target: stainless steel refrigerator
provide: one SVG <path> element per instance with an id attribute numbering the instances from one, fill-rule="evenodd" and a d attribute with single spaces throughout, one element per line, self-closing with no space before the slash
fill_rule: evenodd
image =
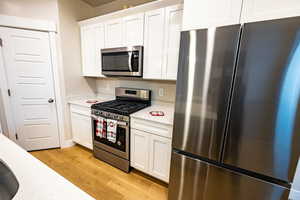
<path id="1" fill-rule="evenodd" d="M 181 32 L 181 38 L 173 136 L 171 169 L 169 191 L 169 200 L 287 200 L 300 154 L 300 109 L 299 105 L 300 89 L 300 17 L 219 27 Z"/>

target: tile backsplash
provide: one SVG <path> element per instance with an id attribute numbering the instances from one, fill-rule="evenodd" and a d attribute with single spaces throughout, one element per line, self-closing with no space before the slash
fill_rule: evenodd
<path id="1" fill-rule="evenodd" d="M 106 78 L 102 79 L 97 79 L 97 84 L 96 82 L 97 90 L 97 94 L 113 95 L 114 97 L 115 93 L 115 92 L 114 88 L 119 87 L 137 88 L 146 89 L 150 89 L 152 92 L 152 99 L 153 101 L 157 101 L 170 102 L 170 103 L 175 102 L 176 85 L 176 81 L 169 81 L 147 80 L 142 80 L 135 78 L 124 78 L 120 79 L 116 78 Z"/>

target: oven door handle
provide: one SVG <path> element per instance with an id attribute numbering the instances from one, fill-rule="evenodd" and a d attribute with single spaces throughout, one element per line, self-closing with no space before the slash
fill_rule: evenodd
<path id="1" fill-rule="evenodd" d="M 124 127 L 128 126 L 128 123 L 123 121 L 117 121 L 117 124 Z M 91 118 L 94 120 L 98 120 L 98 116 L 94 115 L 91 115 Z M 103 117 L 101 118 L 108 119 L 104 117 Z"/>
<path id="2" fill-rule="evenodd" d="M 132 73 L 132 55 L 133 53 L 132 52 L 128 52 L 129 56 L 128 63 L 130 73 L 131 71 Z"/>

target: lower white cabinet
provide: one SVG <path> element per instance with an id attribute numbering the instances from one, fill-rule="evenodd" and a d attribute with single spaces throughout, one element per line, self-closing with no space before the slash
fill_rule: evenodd
<path id="1" fill-rule="evenodd" d="M 149 148 L 150 134 L 145 132 L 134 129 L 131 129 L 131 163 L 132 167 L 133 167 L 147 173 L 149 169 Z"/>
<path id="2" fill-rule="evenodd" d="M 93 149 L 92 135 L 92 128 L 91 121 L 90 110 L 91 109 L 74 105 L 73 105 L 70 106 L 71 117 L 72 133 L 74 142 L 86 147 L 90 149 Z"/>
<path id="3" fill-rule="evenodd" d="M 169 182 L 169 177 L 171 154 L 171 139 L 146 132 L 138 130 L 131 128 L 131 166 L 141 171 L 150 175 L 166 182 Z"/>

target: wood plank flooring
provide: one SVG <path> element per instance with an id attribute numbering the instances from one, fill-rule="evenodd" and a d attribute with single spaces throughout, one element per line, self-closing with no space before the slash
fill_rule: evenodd
<path id="1" fill-rule="evenodd" d="M 135 170 L 133 170 L 128 174 L 94 158 L 91 151 L 80 146 L 76 146 L 64 149 L 55 149 L 31 152 L 31 154 L 77 186 L 98 200 L 167 200 L 167 194 L 168 192 L 167 185 L 154 179 L 147 177 L 143 174 Z"/>

